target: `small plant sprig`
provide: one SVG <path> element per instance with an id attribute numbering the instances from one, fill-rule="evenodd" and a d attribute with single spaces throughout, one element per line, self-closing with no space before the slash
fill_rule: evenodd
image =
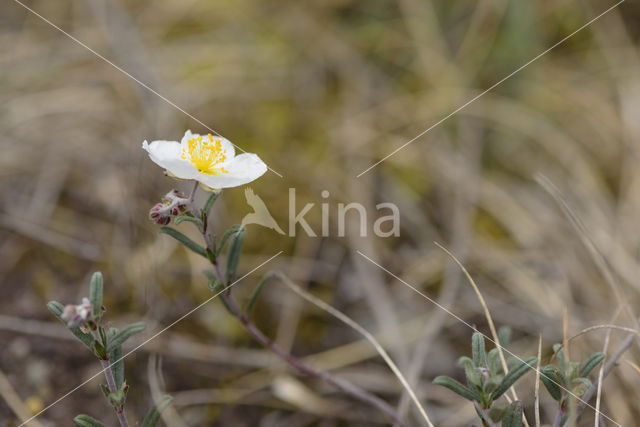
<path id="1" fill-rule="evenodd" d="M 236 318 L 253 338 L 280 358 L 303 374 L 313 376 L 322 380 L 349 395 L 378 408 L 392 418 L 398 425 L 403 425 L 396 410 L 383 400 L 348 382 L 316 369 L 280 348 L 269 338 L 250 320 L 249 313 L 265 284 L 272 275 L 268 273 L 262 278 L 247 303 L 245 309 L 241 308 L 232 295 L 231 288 L 235 281 L 247 228 L 241 225 L 234 225 L 227 230 L 219 240 L 208 231 L 208 221 L 211 209 L 221 194 L 221 190 L 211 194 L 201 209 L 194 202 L 194 196 L 199 184 L 195 182 L 191 194 L 186 198 L 173 190 L 164 197 L 162 205 L 172 207 L 166 210 L 157 205 L 152 208 L 150 219 L 162 226 L 160 232 L 171 236 L 193 252 L 205 258 L 210 262 L 212 269 L 205 271 L 211 291 L 219 293 L 221 301 L 228 312 Z M 197 228 L 203 239 L 204 247 L 176 229 L 166 226 L 173 220 L 175 226 L 187 221 Z M 220 262 L 225 247 L 227 248 L 224 266 Z M 161 221 L 157 221 L 161 217 L 165 218 Z"/>
<path id="2" fill-rule="evenodd" d="M 557 401 L 559 406 L 553 426 L 558 427 L 565 425 L 568 416 L 571 399 L 576 397 L 580 398 L 592 385 L 591 381 L 587 378 L 591 371 L 604 360 L 605 356 L 602 352 L 596 352 L 591 354 L 583 363 L 568 361 L 561 343 L 553 344 L 554 353 L 558 365 L 550 364 L 541 367 L 540 372 L 540 379 L 553 399 Z"/>
<path id="3" fill-rule="evenodd" d="M 513 360 L 513 368 L 505 375 L 502 367 L 498 348 L 494 348 L 486 353 L 484 336 L 476 331 L 472 336 L 472 358 L 464 356 L 458 360 L 458 364 L 464 369 L 467 382 L 466 386 L 451 377 L 445 376 L 439 376 L 434 379 L 434 383 L 448 388 L 473 403 L 483 426 L 493 426 L 514 427 L 522 425 L 522 405 L 520 401 L 515 401 L 510 404 L 506 402 L 497 402 L 500 397 L 519 379 L 528 371 L 536 369 L 537 357 L 529 357 L 523 360 Z M 505 349 L 508 344 L 508 330 L 503 328 L 500 332 L 500 345 Z"/>
<path id="4" fill-rule="evenodd" d="M 103 304 L 103 275 L 99 272 L 95 272 L 91 278 L 89 298 L 83 298 L 81 304 L 64 306 L 56 301 L 50 301 L 47 305 L 49 309 L 100 361 L 108 385 L 101 385 L 102 391 L 115 412 L 121 427 L 129 427 L 125 411 L 125 403 L 129 389 L 129 385 L 125 379 L 122 346 L 129 338 L 145 329 L 145 324 L 141 322 L 134 323 L 126 326 L 121 330 L 114 328 L 105 329 L 102 324 L 103 314 L 107 311 Z M 167 395 L 151 408 L 142 422 L 141 427 L 154 427 L 159 419 L 160 411 L 169 404 L 171 397 Z M 77 425 L 85 427 L 95 427 L 106 426 L 102 422 L 86 414 L 79 414 L 73 419 Z"/>

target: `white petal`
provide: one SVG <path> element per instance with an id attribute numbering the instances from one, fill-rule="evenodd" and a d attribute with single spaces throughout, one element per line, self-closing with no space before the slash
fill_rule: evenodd
<path id="1" fill-rule="evenodd" d="M 154 141 L 149 144 L 144 140 L 142 148 L 148 152 L 151 160 L 178 178 L 185 179 L 194 179 L 198 174 L 198 170 L 187 160 L 180 158 L 181 150 L 180 143 L 173 141 L 162 141 Z"/>
<path id="2" fill-rule="evenodd" d="M 211 188 L 226 188 L 239 186 L 250 182 L 256 179 L 265 173 L 267 169 L 266 165 L 257 155 L 249 153 L 243 153 L 226 162 L 220 166 L 225 168 L 229 172 L 223 174 L 217 175 L 199 174 L 196 179 Z"/>

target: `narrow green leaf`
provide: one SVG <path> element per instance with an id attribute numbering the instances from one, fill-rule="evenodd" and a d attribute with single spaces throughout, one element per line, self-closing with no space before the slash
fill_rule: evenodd
<path id="1" fill-rule="evenodd" d="M 127 339 L 136 334 L 144 330 L 146 326 L 143 322 L 137 322 L 126 326 L 121 330 L 114 334 L 109 340 L 106 351 L 110 352 L 117 347 L 122 345 Z"/>
<path id="2" fill-rule="evenodd" d="M 521 401 L 514 401 L 506 410 L 503 417 L 501 427 L 522 427 L 522 412 L 523 410 Z"/>
<path id="3" fill-rule="evenodd" d="M 172 397 L 168 395 L 164 395 L 155 405 L 153 405 L 145 417 L 142 423 L 142 427 L 154 427 L 157 423 L 160 417 L 160 413 L 168 406 L 172 399 Z"/>
<path id="4" fill-rule="evenodd" d="M 57 317 L 60 318 L 64 309 L 64 306 L 60 303 L 56 301 L 49 301 L 47 304 L 48 309 Z"/>
<path id="5" fill-rule="evenodd" d="M 224 234 L 217 246 L 215 254 L 215 258 L 218 258 L 224 247 L 227 241 L 231 235 L 237 232 L 243 226 L 236 224 L 229 228 Z"/>
<path id="6" fill-rule="evenodd" d="M 161 227 L 159 231 L 172 237 L 177 240 L 181 243 L 186 247 L 196 253 L 206 258 L 207 258 L 207 254 L 205 249 L 196 243 L 188 237 L 182 233 L 172 228 L 168 227 Z"/>
<path id="7" fill-rule="evenodd" d="M 249 313 L 256 302 L 266 282 L 273 276 L 273 272 L 270 272 L 265 275 L 262 278 L 258 284 L 251 297 L 247 305 L 246 310 L 247 315 Z"/>
<path id="8" fill-rule="evenodd" d="M 92 277 L 90 281 L 90 302 L 93 307 L 93 314 L 95 319 L 99 319 L 102 313 L 101 309 L 102 305 L 103 297 L 103 277 L 101 272 L 95 272 Z"/>
<path id="9" fill-rule="evenodd" d="M 561 343 L 557 343 L 553 345 L 553 349 L 555 354 L 558 361 L 558 365 L 563 372 L 567 369 L 565 354 Z"/>
<path id="10" fill-rule="evenodd" d="M 94 339 L 92 335 L 83 332 L 78 328 L 68 328 L 85 346 L 91 350 L 93 350 L 93 345 Z M 50 301 L 47 305 L 48 309 L 66 326 L 66 322 L 60 317 L 65 307 L 61 303 L 54 301 Z"/>
<path id="11" fill-rule="evenodd" d="M 78 414 L 73 420 L 75 423 L 82 427 L 105 427 L 105 425 L 99 421 L 87 415 L 83 414 Z"/>
<path id="12" fill-rule="evenodd" d="M 487 367 L 487 355 L 486 353 L 484 336 L 478 332 L 474 332 L 472 336 L 472 353 L 473 361 L 476 367 Z"/>
<path id="13" fill-rule="evenodd" d="M 109 360 L 113 374 L 117 389 L 121 389 L 122 385 L 124 381 L 124 363 L 122 359 L 122 346 L 115 346 L 109 353 Z M 118 333 L 118 330 L 114 328 L 110 328 L 108 335 L 108 341 L 115 337 Z"/>
<path id="14" fill-rule="evenodd" d="M 232 234 L 227 258 L 226 277 L 227 282 L 231 283 L 236 274 L 236 272 L 239 261 L 246 232 L 245 228 L 241 226 L 236 233 Z"/>
<path id="15" fill-rule="evenodd" d="M 606 354 L 599 352 L 591 354 L 585 362 L 581 365 L 579 373 L 580 377 L 587 377 L 592 370 L 599 364 L 604 360 Z"/>
<path id="16" fill-rule="evenodd" d="M 494 348 L 488 352 L 487 359 L 487 363 L 491 376 L 498 375 L 501 371 L 501 362 L 499 358 L 499 352 L 497 348 Z"/>
<path id="17" fill-rule="evenodd" d="M 198 218 L 192 216 L 186 215 L 181 215 L 176 217 L 174 221 L 175 225 L 178 225 L 183 222 L 190 222 L 194 224 L 201 230 L 204 228 L 203 221 Z"/>
<path id="18" fill-rule="evenodd" d="M 547 365 L 542 367 L 540 371 L 540 379 L 543 383 L 545 387 L 554 400 L 560 401 L 562 397 L 562 392 L 560 387 L 559 382 L 555 374 L 557 367 L 553 365 Z"/>
<path id="19" fill-rule="evenodd" d="M 214 192 L 210 195 L 205 204 L 203 209 L 203 213 L 208 217 L 213 206 L 218 197 L 222 194 L 222 191 L 217 191 L 219 192 Z"/>
<path id="20" fill-rule="evenodd" d="M 505 349 L 509 346 L 511 338 L 512 332 L 511 328 L 510 328 L 506 326 L 502 326 L 498 331 L 498 341 L 503 349 Z"/>
<path id="21" fill-rule="evenodd" d="M 525 359 L 521 364 L 508 372 L 497 387 L 492 394 L 491 399 L 493 402 L 497 399 L 505 392 L 523 375 L 528 371 L 535 369 L 537 361 L 537 357 L 530 357 Z"/>
<path id="22" fill-rule="evenodd" d="M 481 379 L 479 374 L 472 359 L 468 357 L 464 356 L 458 359 L 458 365 L 464 368 L 466 377 L 468 383 L 470 387 L 472 384 L 476 386 L 481 386 Z"/>
<path id="23" fill-rule="evenodd" d="M 446 376 L 437 376 L 433 381 L 434 384 L 440 385 L 445 387 L 465 398 L 471 401 L 480 401 L 480 397 L 478 392 L 471 389 L 465 386 L 456 380 L 450 377 Z"/>

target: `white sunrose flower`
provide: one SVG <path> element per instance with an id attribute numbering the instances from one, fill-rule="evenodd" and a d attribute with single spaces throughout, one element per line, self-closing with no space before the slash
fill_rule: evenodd
<path id="1" fill-rule="evenodd" d="M 236 156 L 233 144 L 225 138 L 209 134 L 205 136 L 193 133 L 188 129 L 180 142 L 159 140 L 149 143 L 145 140 L 141 147 L 148 152 L 151 160 L 166 170 L 171 176 L 181 179 L 191 179 L 196 180 L 210 190 L 215 189 L 234 187 L 246 184 L 258 178 L 266 172 L 268 166 L 254 153 L 244 153 Z"/>

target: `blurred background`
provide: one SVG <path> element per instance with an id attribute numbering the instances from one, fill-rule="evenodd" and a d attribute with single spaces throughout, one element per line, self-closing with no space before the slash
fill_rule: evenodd
<path id="1" fill-rule="evenodd" d="M 635 326 L 628 311 L 615 316 L 624 302 L 639 316 L 640 196 L 640 6 L 628 0 L 373 169 L 361 172 L 616 3 L 612 1 L 446 0 L 355 1 L 347 0 L 209 2 L 201 0 L 139 2 L 126 0 L 36 1 L 25 4 L 247 151 L 257 153 L 273 170 L 251 185 L 283 229 L 288 230 L 289 188 L 296 188 L 297 213 L 308 202 L 316 205 L 305 218 L 319 235 L 321 223 L 320 203 L 329 203 L 330 236 L 310 237 L 299 228 L 295 238 L 250 224 L 240 271 L 245 274 L 281 250 L 283 254 L 236 285 L 234 293 L 244 303 L 263 274 L 274 268 L 353 318 L 380 339 L 413 385 L 435 425 L 468 425 L 476 415 L 470 403 L 430 381 L 443 373 L 463 380 L 455 360 L 469 353 L 472 330 L 357 253 L 363 253 L 488 335 L 482 307 L 458 267 L 433 242 L 445 244 L 468 268 L 480 287 L 497 325 L 513 328 L 513 351 L 520 356 L 535 355 L 540 334 L 545 362 L 563 335 L 563 310 L 567 308 L 569 336 L 599 323 Z M 203 126 L 16 3 L 6 0 L 0 6 L 0 425 L 20 425 L 16 411 L 34 414 L 100 370 L 98 362 L 46 310 L 47 300 L 76 303 L 88 293 L 88 280 L 95 270 L 104 272 L 106 318 L 112 327 L 143 319 L 148 328 L 131 346 L 144 340 L 211 296 L 202 272 L 207 263 L 160 233 L 147 217 L 149 208 L 173 187 L 187 192 L 190 185 L 167 178 L 140 147 L 143 140 L 179 140 L 186 129 L 206 134 Z M 298 426 L 385 425 L 385 416 L 315 380 L 299 376 L 254 342 L 216 299 L 124 360 L 130 391 L 127 406 L 131 420 L 142 418 L 153 397 L 165 392 L 175 398 L 163 421 L 169 425 Z M 379 396 L 404 413 L 409 425 L 421 425 L 415 408 L 373 348 L 357 333 L 270 280 L 251 318 L 282 347 Z M 633 345 L 603 384 L 602 411 L 622 425 L 635 425 L 640 414 L 639 348 Z M 82 412 L 116 423 L 95 379 L 42 414 L 33 425 L 71 425 L 72 416 Z M 226 191 L 216 204 L 212 226 L 220 233 L 251 211 L 240 187 Z M 337 234 L 337 204 L 359 202 L 368 208 L 367 237 L 359 236 L 357 220 L 342 237 Z M 400 237 L 379 238 L 371 233 L 380 202 L 395 202 L 401 213 Z M 599 329 L 571 341 L 571 357 L 577 360 L 603 348 L 607 330 Z M 534 377 L 529 374 L 517 387 L 529 421 L 533 422 Z M 552 423 L 556 403 L 544 393 L 541 400 L 542 423 Z M 612 331 L 609 354 L 626 338 L 625 332 Z M 545 178 L 557 188 L 561 203 L 540 184 Z M 576 227 L 561 204 L 566 202 L 583 227 Z M 595 416 L 588 409 L 580 422 L 590 426 Z M 187 223 L 179 228 L 196 239 Z"/>

